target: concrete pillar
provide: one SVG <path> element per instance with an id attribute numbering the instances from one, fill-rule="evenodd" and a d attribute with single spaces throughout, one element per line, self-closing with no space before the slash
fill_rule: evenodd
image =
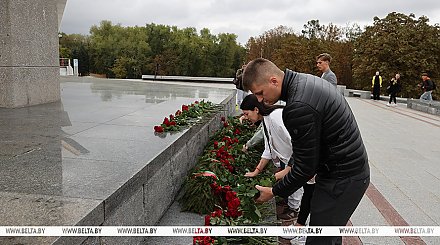
<path id="1" fill-rule="evenodd" d="M 57 0 L 0 0 L 0 107 L 13 108 L 52 102 L 60 100 L 59 65 L 58 57 L 59 53 L 58 27 L 59 17 L 58 10 L 59 8 Z"/>

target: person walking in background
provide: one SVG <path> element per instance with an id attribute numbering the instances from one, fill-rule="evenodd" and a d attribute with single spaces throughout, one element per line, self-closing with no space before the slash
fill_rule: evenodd
<path id="1" fill-rule="evenodd" d="M 400 80 L 400 75 L 401 74 L 397 73 L 394 75 L 396 76 L 391 79 L 389 87 L 388 86 L 387 91 L 390 95 L 390 98 L 388 104 L 387 102 L 387 106 L 396 106 L 396 96 L 398 92 L 400 92 L 401 87 Z M 394 101 L 394 105 L 393 103 Z"/>
<path id="2" fill-rule="evenodd" d="M 431 80 L 428 73 L 422 73 L 421 78 L 422 76 L 422 84 L 421 82 L 418 86 L 422 89 L 424 93 L 420 96 L 420 101 L 425 102 L 429 102 L 433 100 L 432 97 L 432 91 L 434 88 L 433 82 Z"/>
<path id="3" fill-rule="evenodd" d="M 337 78 L 336 76 L 330 68 L 330 63 L 332 59 L 332 57 L 327 53 L 322 53 L 316 57 L 316 63 L 318 70 L 322 72 L 321 78 L 325 79 L 326 80 L 336 87 L 337 87 Z"/>
<path id="4" fill-rule="evenodd" d="M 236 72 L 235 79 L 234 77 L 233 83 L 235 84 L 236 88 L 236 100 L 237 108 L 239 108 L 244 98 L 248 93 L 245 91 L 243 91 L 242 80 L 242 76 L 243 70 L 245 67 L 245 65 L 243 65 L 242 68 L 238 69 Z"/>
<path id="5" fill-rule="evenodd" d="M 283 106 L 279 105 L 267 105 L 258 101 L 257 97 L 253 94 L 250 94 L 244 98 L 240 108 L 247 119 L 254 123 L 262 120 L 265 148 L 260 160 L 254 171 L 246 173 L 244 177 L 255 177 L 264 169 L 270 160 L 271 160 L 280 171 L 275 174 L 276 180 L 282 179 L 290 170 L 291 167 L 287 163 L 292 154 L 292 150 L 291 139 L 289 134 L 283 123 L 282 116 L 282 110 Z M 301 188 L 288 197 L 288 207 L 279 216 L 280 219 L 287 221 L 292 220 L 298 216 L 301 200 L 303 193 L 303 189 Z"/>
<path id="6" fill-rule="evenodd" d="M 382 86 L 382 78 L 379 74 L 379 70 L 378 72 L 377 70 L 375 76 L 373 76 L 372 81 L 373 95 L 373 99 L 376 100 L 380 100 L 380 90 Z"/>
<path id="7" fill-rule="evenodd" d="M 251 90 L 259 100 L 269 104 L 274 104 L 280 99 L 287 102 L 282 114 L 283 122 L 290 135 L 292 143 L 292 155 L 288 163 L 292 164 L 291 171 L 272 187 L 255 186 L 260 192 L 260 197 L 255 201 L 264 202 L 270 200 L 275 196 L 287 197 L 300 188 L 316 174 L 316 182 L 313 194 L 310 213 L 310 226 L 345 226 L 361 200 L 370 182 L 370 172 L 367 153 L 355 117 L 343 96 L 334 86 L 328 86 L 328 82 L 318 77 L 289 70 L 283 71 L 270 61 L 262 58 L 258 58 L 247 64 L 243 76 L 243 85 L 245 90 Z M 306 244 L 342 244 L 342 236 L 308 236 Z"/>

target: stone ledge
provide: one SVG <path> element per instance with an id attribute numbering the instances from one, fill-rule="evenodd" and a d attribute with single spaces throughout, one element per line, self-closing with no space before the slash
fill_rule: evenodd
<path id="1" fill-rule="evenodd" d="M 407 108 L 409 108 L 420 111 L 435 115 L 440 115 L 440 102 L 435 101 L 425 102 L 421 101 L 417 99 L 408 99 L 407 102 Z"/>
<path id="2" fill-rule="evenodd" d="M 96 225 L 119 225 L 123 226 L 140 225 L 153 225 L 157 224 L 168 208 L 172 204 L 176 197 L 183 181 L 189 170 L 194 166 L 197 156 L 201 154 L 211 135 L 221 127 L 220 120 L 221 117 L 235 114 L 235 92 L 232 92 L 221 104 L 224 108 L 206 120 L 206 124 L 198 124 L 193 126 L 174 142 L 146 164 L 144 168 L 142 169 L 124 184 L 115 192 L 103 201 L 103 213 L 104 221 Z M 142 237 L 123 237 L 119 238 L 115 237 L 59 237 L 53 244 L 139 244 L 143 241 Z M 89 220 L 90 213 L 83 220 Z"/>
<path id="3" fill-rule="evenodd" d="M 371 92 L 369 91 L 362 90 L 348 89 L 344 89 L 344 96 L 349 97 L 355 97 L 357 96 L 364 99 L 370 99 L 371 97 Z"/>
<path id="4" fill-rule="evenodd" d="M 152 75 L 142 75 L 142 80 L 163 81 L 173 81 L 194 82 L 203 82 L 224 83 L 231 83 L 232 85 L 233 78 L 229 78 L 209 77 L 199 77 L 179 76 L 164 76 L 160 75 L 156 76 Z"/>

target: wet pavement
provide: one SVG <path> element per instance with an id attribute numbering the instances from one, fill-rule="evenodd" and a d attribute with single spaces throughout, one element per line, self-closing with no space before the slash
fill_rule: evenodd
<path id="1" fill-rule="evenodd" d="M 175 113 L 182 105 L 204 99 L 218 104 L 232 93 L 230 89 L 211 88 L 171 84 L 158 84 L 139 81 L 109 80 L 105 79 L 64 77 L 61 80 L 62 99 L 60 102 L 17 109 L 0 109 L 0 225 L 74 225 L 80 222 L 88 222 L 97 225 L 102 221 L 102 217 L 98 217 L 92 221 L 83 220 L 86 214 L 102 209 L 102 201 L 113 193 L 144 166 L 150 160 L 171 144 L 185 131 L 160 137 L 154 134 L 153 126 L 160 124 L 165 116 Z"/>

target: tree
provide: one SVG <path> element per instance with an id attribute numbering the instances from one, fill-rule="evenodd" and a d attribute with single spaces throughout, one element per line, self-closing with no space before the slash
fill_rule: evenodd
<path id="1" fill-rule="evenodd" d="M 304 29 L 301 31 L 303 36 L 308 39 L 310 40 L 315 39 L 323 38 L 324 34 L 323 33 L 324 27 L 319 24 L 319 20 L 310 20 L 304 25 Z"/>
<path id="2" fill-rule="evenodd" d="M 59 56 L 60 58 L 79 59 L 79 64 L 78 71 L 80 75 L 85 75 L 89 74 L 90 64 L 89 41 L 88 36 L 77 34 L 71 34 L 69 35 L 64 33 L 60 33 L 59 46 L 60 51 Z"/>
<path id="3" fill-rule="evenodd" d="M 281 68 L 288 68 L 300 72 L 321 75 L 316 67 L 316 56 L 321 53 L 325 52 L 330 53 L 333 57 L 331 68 L 336 74 L 340 84 L 351 84 L 351 71 L 352 41 L 344 37 L 344 33 L 345 29 L 339 27 L 331 23 L 328 25 L 321 25 L 318 20 L 310 20 L 304 27 L 305 29 L 301 31 L 302 35 L 296 35 L 291 28 L 281 26 L 266 32 L 256 38 L 250 38 L 246 45 L 247 51 L 247 59 L 251 60 L 259 57 L 263 57 L 271 60 Z"/>
<path id="4" fill-rule="evenodd" d="M 120 24 L 114 25 L 109 21 L 102 21 L 99 26 L 92 26 L 90 30 L 91 60 L 91 71 L 100 74 L 106 74 L 107 77 L 115 77 L 140 78 L 143 73 L 147 70 L 147 65 L 151 59 L 151 48 L 147 41 L 147 31 L 145 27 L 122 27 Z M 126 68 L 124 73 L 122 67 L 126 67 Z M 118 75 L 114 72 L 118 70 Z"/>
<path id="5" fill-rule="evenodd" d="M 357 88 L 370 89 L 371 85 L 371 78 L 377 69 L 381 72 L 384 80 L 388 81 L 397 72 L 401 73 L 402 89 L 402 95 L 406 97 L 418 97 L 420 92 L 416 85 L 420 82 L 420 72 L 427 71 L 431 72 L 433 76 L 438 76 L 437 68 L 440 60 L 440 44 L 439 39 L 440 35 L 439 26 L 432 26 L 428 24 L 429 19 L 423 16 L 416 19 L 414 14 L 407 15 L 400 13 L 392 12 L 382 19 L 375 17 L 373 25 L 366 27 L 366 29 L 356 40 L 354 44 L 354 65 L 353 70 Z"/>
<path id="6" fill-rule="evenodd" d="M 246 45 L 247 50 L 247 59 L 250 60 L 260 57 L 267 58 L 265 59 L 273 60 L 276 54 L 277 50 L 281 49 L 282 45 L 282 41 L 288 37 L 293 33 L 292 29 L 284 26 L 280 26 L 269 30 L 265 32 L 257 38 L 250 38 Z"/>

